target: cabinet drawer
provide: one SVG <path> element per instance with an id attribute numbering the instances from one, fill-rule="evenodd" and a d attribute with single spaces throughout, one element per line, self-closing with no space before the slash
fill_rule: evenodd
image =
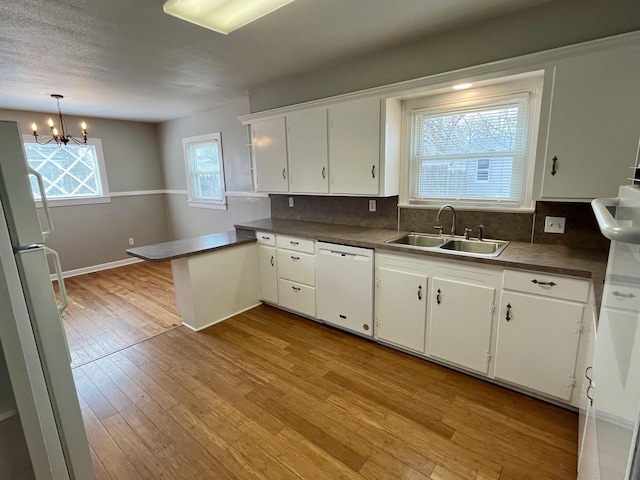
<path id="1" fill-rule="evenodd" d="M 311 286 L 315 286 L 315 256 L 308 254 L 294 251 L 278 249 L 277 254 L 278 273 L 279 277 L 296 282 L 303 283 Z"/>
<path id="2" fill-rule="evenodd" d="M 313 254 L 314 252 L 314 240 L 304 239 L 282 235 L 277 235 L 276 240 L 276 244 L 278 248 L 286 249 Z"/>
<path id="3" fill-rule="evenodd" d="M 279 305 L 283 307 L 305 315 L 316 318 L 315 297 L 315 289 L 316 288 L 282 279 L 279 279 L 278 287 L 279 299 Z"/>
<path id="4" fill-rule="evenodd" d="M 567 277 L 544 273 L 512 270 L 506 269 L 504 275 L 504 289 L 514 290 L 523 292 L 581 302 L 587 302 L 589 293 L 589 280 Z"/>
<path id="5" fill-rule="evenodd" d="M 257 231 L 256 234 L 257 243 L 271 246 L 275 246 L 276 244 L 276 235 L 273 233 L 263 232 Z"/>

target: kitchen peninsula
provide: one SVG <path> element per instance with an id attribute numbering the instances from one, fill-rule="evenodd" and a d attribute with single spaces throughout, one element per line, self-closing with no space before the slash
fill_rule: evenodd
<path id="1" fill-rule="evenodd" d="M 178 313 L 182 318 L 184 325 L 193 330 L 198 331 L 259 304 L 259 287 L 257 283 L 257 263 L 255 247 L 255 237 L 240 235 L 232 231 L 128 249 L 127 254 L 152 262 L 160 262 L 171 261 Z"/>

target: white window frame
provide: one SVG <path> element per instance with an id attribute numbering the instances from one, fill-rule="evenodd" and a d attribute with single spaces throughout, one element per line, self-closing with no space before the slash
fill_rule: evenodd
<path id="1" fill-rule="evenodd" d="M 110 203 L 111 198 L 106 170 L 101 138 L 87 138 L 87 144 L 95 148 L 97 164 L 98 181 L 100 186 L 101 195 L 86 195 L 74 197 L 57 198 L 51 198 L 47 197 L 48 203 L 51 207 L 80 205 L 87 204 Z M 37 144 L 32 135 L 23 135 L 23 144 Z M 36 206 L 41 207 L 43 202 L 36 200 Z M 63 146 L 56 148 L 65 148 Z"/>
<path id="2" fill-rule="evenodd" d="M 227 210 L 227 200 L 224 169 L 224 161 L 221 137 L 221 132 L 214 132 L 214 133 L 182 138 L 187 186 L 187 191 L 188 197 L 187 202 L 189 206 L 199 208 L 206 208 L 223 210 Z M 220 172 L 222 199 L 218 200 L 198 198 L 195 194 L 192 179 L 192 174 L 191 163 L 189 157 L 189 146 L 196 144 L 214 142 L 218 149 L 218 157 L 220 160 Z"/>
<path id="3" fill-rule="evenodd" d="M 439 208 L 444 203 L 452 203 L 459 209 L 502 211 L 513 211 L 532 212 L 535 208 L 533 193 L 534 174 L 544 75 L 541 70 L 523 78 L 518 76 L 511 80 L 507 76 L 483 82 L 481 86 L 465 90 L 442 93 L 442 89 L 432 94 L 419 97 L 415 94 L 403 101 L 403 134 L 401 164 L 400 206 L 410 208 Z M 410 199 L 410 173 L 411 111 L 419 109 L 434 109 L 456 107 L 463 108 L 526 92 L 529 96 L 530 118 L 523 172 L 523 183 L 520 200 L 515 206 L 495 201 L 444 200 L 440 199 L 417 201 Z"/>

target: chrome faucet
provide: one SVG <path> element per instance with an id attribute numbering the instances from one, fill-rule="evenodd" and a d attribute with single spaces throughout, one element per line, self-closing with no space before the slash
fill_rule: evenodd
<path id="1" fill-rule="evenodd" d="M 436 223 L 440 222 L 440 216 L 442 212 L 445 208 L 450 208 L 453 216 L 452 219 L 451 236 L 455 236 L 456 218 L 456 214 L 455 210 L 453 206 L 449 204 L 444 204 L 439 210 L 436 219 Z"/>

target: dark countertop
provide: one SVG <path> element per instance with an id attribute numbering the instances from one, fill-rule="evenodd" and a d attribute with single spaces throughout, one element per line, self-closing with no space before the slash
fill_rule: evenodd
<path id="1" fill-rule="evenodd" d="M 151 245 L 132 248 L 126 250 L 127 254 L 152 262 L 161 262 L 168 261 L 188 256 L 209 252 L 215 250 L 245 243 L 256 242 L 256 237 L 240 235 L 233 231 L 200 236 L 193 238 L 167 242 Z"/>
<path id="2" fill-rule="evenodd" d="M 585 278 L 593 280 L 597 308 L 600 304 L 605 274 L 608 252 L 603 250 L 575 248 L 561 245 L 535 244 L 524 242 L 513 242 L 497 257 L 474 257 L 457 255 L 449 253 L 385 244 L 385 241 L 409 232 L 384 229 L 377 229 L 272 218 L 258 220 L 236 224 L 238 230 L 263 231 L 314 239 L 325 242 L 336 243 L 369 248 L 434 257 L 444 259 L 496 265 L 508 268 L 516 268 Z"/>

